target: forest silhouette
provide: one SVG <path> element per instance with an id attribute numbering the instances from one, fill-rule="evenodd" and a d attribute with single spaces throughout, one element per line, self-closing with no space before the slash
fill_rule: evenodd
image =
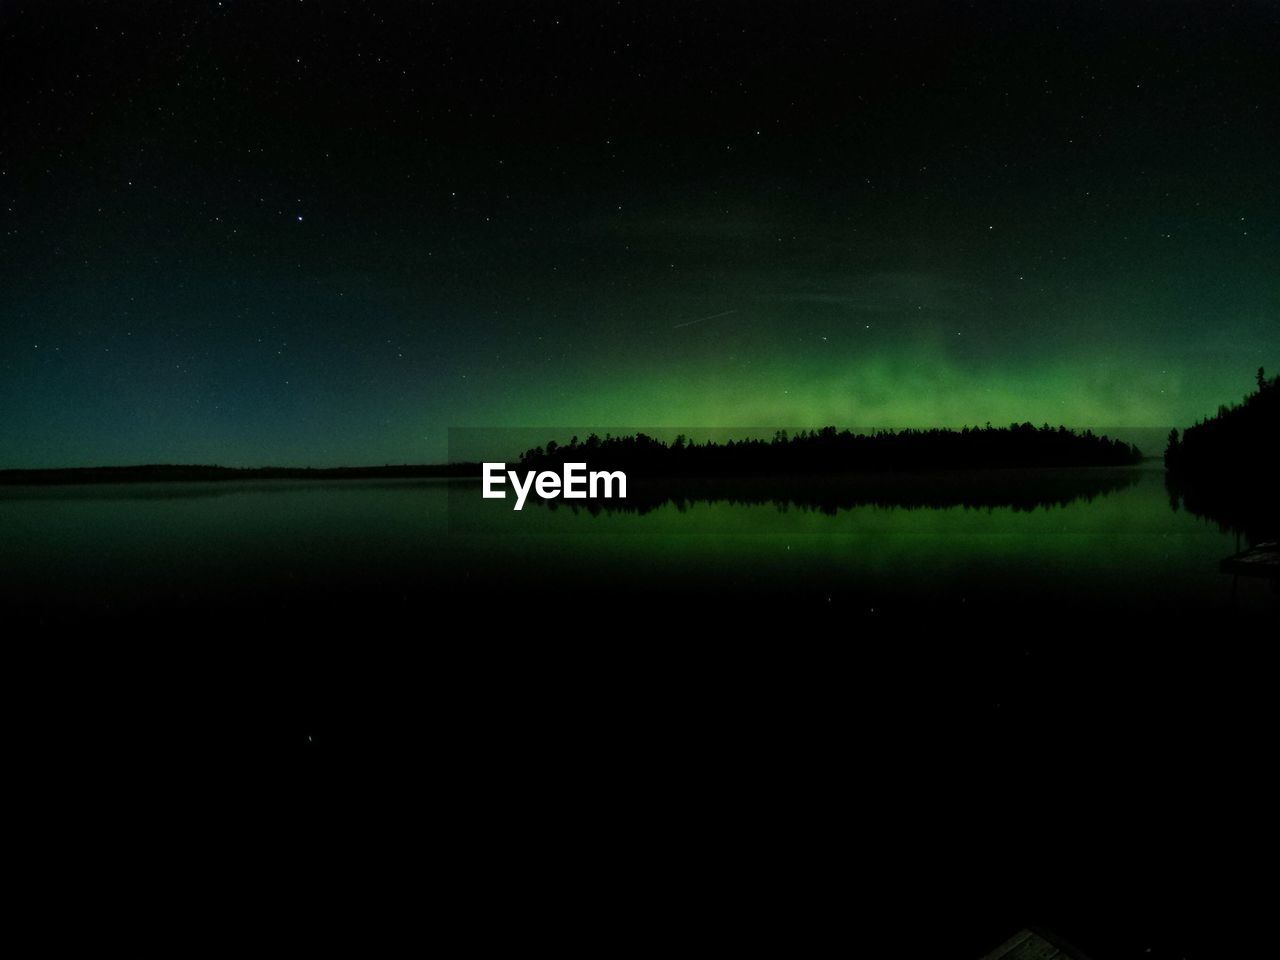
<path id="1" fill-rule="evenodd" d="M 876 471 L 919 471 L 1023 467 L 1124 466 L 1139 462 L 1143 456 L 1137 447 L 1091 433 L 1024 423 L 1001 427 L 883 431 L 860 435 L 830 427 L 788 434 L 779 430 L 772 439 L 695 443 L 680 435 L 670 444 L 642 433 L 620 437 L 591 435 L 582 443 L 576 436 L 563 446 L 554 440 L 521 453 L 520 462 L 526 469 L 560 469 L 564 462 L 586 460 L 592 469 L 634 471 L 636 478 L 810 476 Z M 324 480 L 466 478 L 480 475 L 480 463 L 460 463 L 318 468 L 273 466 L 242 468 L 195 464 L 163 464 L 0 470 L 0 486 L 270 480 Z"/>
<path id="2" fill-rule="evenodd" d="M 931 471 L 1001 468 L 1129 466 L 1142 461 L 1138 447 L 1094 433 L 1024 423 L 1001 427 L 883 431 L 863 434 L 828 426 L 818 430 L 803 430 L 791 436 L 780 430 L 769 440 L 763 439 L 693 442 L 680 434 L 671 444 L 642 433 L 620 437 L 591 435 L 583 442 L 575 436 L 564 446 L 555 441 L 523 452 L 519 461 L 524 468 L 559 470 L 565 462 L 586 461 L 593 470 L 622 470 L 640 477 L 775 477 L 833 475 L 864 472 Z"/>
<path id="3" fill-rule="evenodd" d="M 1243 532 L 1251 543 L 1280 539 L 1280 500 L 1275 491 L 1280 469 L 1280 377 L 1267 378 L 1263 368 L 1257 370 L 1254 390 L 1238 404 L 1220 406 L 1217 413 L 1186 429 L 1180 436 L 1177 430 L 1171 432 L 1164 456 L 1167 487 L 1174 510 L 1181 507 L 1198 516 L 1210 519 L 1222 528 Z"/>
<path id="4" fill-rule="evenodd" d="M 645 434 L 574 437 L 562 445 L 555 441 L 523 452 L 519 461 L 524 469 L 559 471 L 565 462 L 586 462 L 592 470 L 622 470 L 628 474 L 629 488 L 626 500 L 544 501 L 552 509 L 601 513 L 647 513 L 669 504 L 681 512 L 701 503 L 772 504 L 780 509 L 812 510 L 828 514 L 867 505 L 905 509 L 962 507 L 980 509 L 1008 507 L 1021 512 L 1053 507 L 1110 493 L 1136 482 L 1136 475 L 1128 468 L 1143 458 L 1137 447 L 1093 433 L 1024 423 L 1001 427 L 884 431 L 864 434 L 828 427 L 794 433 L 777 430 L 773 438 L 694 443 L 681 434 L 669 443 Z M 1114 468 L 1061 472 L 1041 468 Z"/>

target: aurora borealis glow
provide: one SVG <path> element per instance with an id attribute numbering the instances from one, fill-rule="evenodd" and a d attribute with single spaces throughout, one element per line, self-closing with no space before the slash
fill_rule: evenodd
<path id="1" fill-rule="evenodd" d="M 1185 425 L 1241 395 L 1258 365 L 1280 366 L 1280 215 L 1275 6 L 1171 5 L 1160 18 L 1139 7 L 1003 4 L 789 10 L 728 4 L 448 6 L 224 3 L 133 4 L 126 10 L 4 10 L 0 162 L 0 467 L 156 462 L 323 465 L 443 460 L 448 427 L 558 424 L 955 426 L 986 421 L 1148 426 Z"/>

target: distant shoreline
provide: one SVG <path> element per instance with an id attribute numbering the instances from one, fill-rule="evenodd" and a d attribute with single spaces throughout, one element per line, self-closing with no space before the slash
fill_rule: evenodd
<path id="1" fill-rule="evenodd" d="M 363 467 L 310 468 L 288 467 L 238 468 L 197 465 L 161 465 L 0 470 L 0 487 L 187 482 L 228 482 L 252 480 L 312 480 L 411 479 L 481 479 L 480 463 Z M 1130 465 L 1054 466 L 992 464 L 987 467 L 969 465 L 962 468 L 941 465 L 935 468 L 839 470 L 807 475 L 811 479 L 901 474 L 908 475 L 1033 471 L 1138 469 L 1145 463 L 1158 462 L 1158 457 L 1147 457 L 1140 463 Z M 663 482 L 732 479 L 727 477 L 656 475 L 644 478 L 641 482 Z M 736 477 L 740 480 L 776 480 L 787 474 L 754 474 L 745 472 Z M 791 475 L 793 480 L 804 480 L 806 475 Z"/>
<path id="2" fill-rule="evenodd" d="M 261 480 L 408 479 L 423 478 L 480 477 L 479 463 L 318 468 L 286 467 L 235 468 L 210 465 L 164 465 L 0 470 L 0 486 L 176 482 L 195 482 Z"/>

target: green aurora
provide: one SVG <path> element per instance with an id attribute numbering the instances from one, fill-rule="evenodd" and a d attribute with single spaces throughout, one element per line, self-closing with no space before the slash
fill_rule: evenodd
<path id="1" fill-rule="evenodd" d="M 172 462 L 322 465 L 442 461 L 450 427 L 574 425 L 911 427 L 1015 422 L 1158 428 L 1187 425 L 1248 390 L 1257 367 L 1280 368 L 1280 207 L 1274 59 L 1262 7 L 1229 16 L 1188 8 L 1166 25 L 1124 10 L 1046 16 L 1014 9 L 949 19 L 906 7 L 891 14 L 816 9 L 779 22 L 766 11 L 724 10 L 705 23 L 691 12 L 527 22 L 515 13 L 478 24 L 462 8 L 415 17 L 350 11 L 337 31 L 321 9 L 269 10 L 234 4 L 197 17 L 174 11 L 123 12 L 105 44 L 89 28 L 52 30 L 38 12 L 3 14 L 12 45 L 0 156 L 0 468 Z"/>

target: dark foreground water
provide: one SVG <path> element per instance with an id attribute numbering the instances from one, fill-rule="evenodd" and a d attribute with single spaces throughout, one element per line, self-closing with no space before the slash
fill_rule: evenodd
<path id="1" fill-rule="evenodd" d="M 339 853 L 335 824 L 358 831 L 359 849 L 426 844 L 413 873 L 439 883 L 428 893 L 393 877 L 383 901 L 416 910 L 424 898 L 481 936 L 496 922 L 483 905 L 503 890 L 530 908 L 503 918 L 534 941 L 668 946 L 686 916 L 784 952 L 828 950 L 833 934 L 852 955 L 977 957 L 1023 924 L 1037 923 L 1079 943 L 1094 958 L 1224 957 L 1266 917 L 1267 888 L 1252 879 L 1276 851 L 1270 770 L 1275 594 L 1264 581 L 1233 582 L 1217 566 L 1238 547 L 1236 534 L 1172 506 L 1159 471 L 1142 470 L 860 480 L 800 488 L 766 484 L 637 493 L 625 511 L 482 502 L 477 484 L 444 481 L 179 484 L 8 489 L 0 492 L 0 572 L 14 687 L 34 701 L 23 730 L 66 723 L 61 743 L 108 745 L 86 780 L 42 800 L 74 823 L 83 797 L 170 772 L 176 758 L 223 764 L 186 794 L 217 798 L 207 831 L 234 808 L 298 843 L 292 860 L 324 877 Z M 275 724 L 346 730 L 300 761 L 299 741 L 263 734 Z M 619 903 L 652 903 L 654 926 L 624 934 L 608 920 Z M 132 766 L 120 761 L 124 744 L 170 731 L 174 743 Z M 568 883 L 624 867 L 628 889 Z M 38 669 L 19 663 L 27 650 L 44 655 Z M 81 769 L 55 752 L 58 772 Z"/>

